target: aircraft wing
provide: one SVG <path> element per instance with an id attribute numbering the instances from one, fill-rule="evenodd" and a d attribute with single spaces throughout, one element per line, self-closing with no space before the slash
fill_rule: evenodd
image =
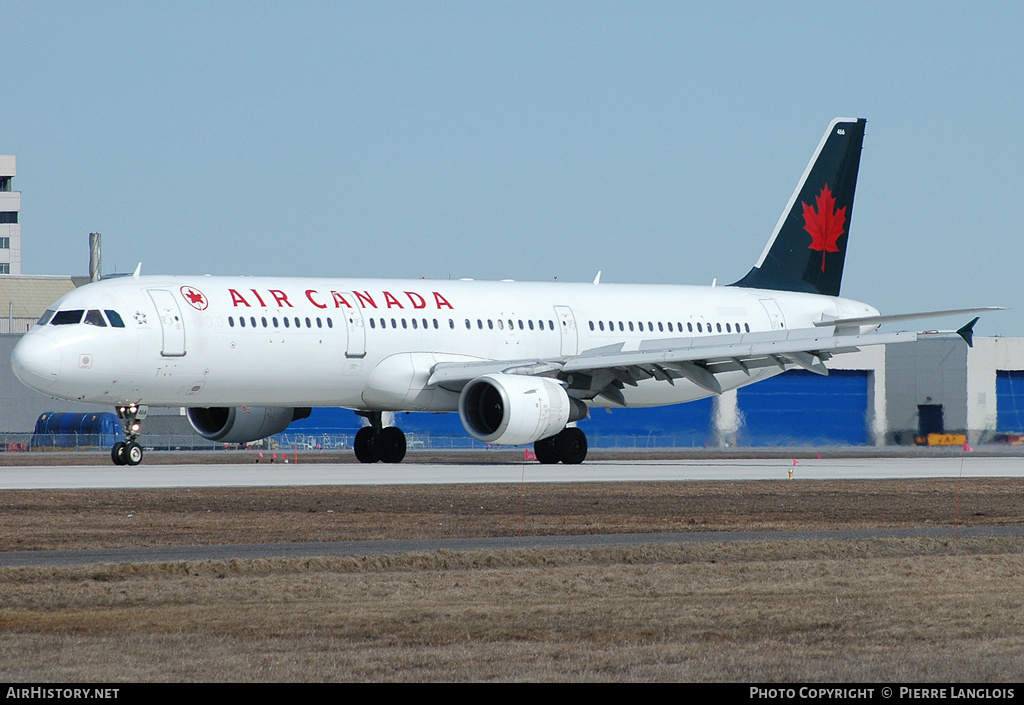
<path id="1" fill-rule="evenodd" d="M 545 376 L 560 379 L 581 392 L 584 397 L 604 396 L 618 403 L 625 403 L 621 390 L 625 385 L 636 386 L 639 381 L 652 378 L 674 385 L 677 379 L 684 378 L 712 393 L 723 392 L 715 373 L 733 370 L 751 371 L 758 368 L 797 366 L 822 375 L 828 375 L 824 362 L 835 354 L 858 351 L 863 346 L 916 341 L 921 333 L 907 332 L 829 335 L 816 328 L 779 331 L 655 340 L 643 342 L 638 349 L 624 350 L 622 343 L 584 351 L 579 355 L 547 359 L 437 363 L 427 383 L 457 390 L 479 376 L 496 373 Z"/>
<path id="2" fill-rule="evenodd" d="M 815 327 L 834 327 L 837 334 L 851 331 L 863 326 L 879 326 L 886 323 L 901 322 L 941 317 L 955 315 L 964 315 L 984 313 L 993 311 L 1006 310 L 1005 307 L 988 307 L 948 310 L 872 316 L 840 319 L 828 319 L 814 322 Z"/>

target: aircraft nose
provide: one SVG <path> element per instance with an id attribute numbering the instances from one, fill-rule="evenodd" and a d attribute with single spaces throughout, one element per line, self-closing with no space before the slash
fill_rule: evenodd
<path id="1" fill-rule="evenodd" d="M 61 351 L 59 345 L 46 335 L 38 333 L 26 333 L 15 346 L 11 356 L 11 362 L 14 373 L 21 382 L 38 391 L 46 391 L 56 380 L 61 365 Z"/>

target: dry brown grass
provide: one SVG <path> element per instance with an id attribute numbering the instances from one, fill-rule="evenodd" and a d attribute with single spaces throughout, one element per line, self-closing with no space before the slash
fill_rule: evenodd
<path id="1" fill-rule="evenodd" d="M 326 558 L 0 569 L 0 681 L 370 681 L 474 680 L 617 681 L 621 680 L 923 682 L 1017 681 L 1024 670 L 1023 538 L 960 540 L 791 541 L 654 547 L 466 552 Z M 278 488 L 268 490 L 0 491 L 0 540 L 9 548 L 509 535 L 519 531 L 519 486 Z M 527 486 L 523 502 L 524 534 L 770 528 L 785 529 L 951 525 L 957 488 L 947 480 L 895 482 L 666 483 Z M 1020 524 L 1023 506 L 1016 480 L 970 480 L 961 499 L 961 524 Z"/>
<path id="2" fill-rule="evenodd" d="M 1024 600 L 1018 586 L 1024 563 L 1020 539 L 976 539 L 953 545 L 938 540 L 904 540 L 513 551 L 301 560 L 297 559 L 1 570 L 0 678 L 14 681 L 596 680 L 809 681 L 1016 681 L 1024 667 Z"/>
<path id="3" fill-rule="evenodd" d="M 926 479 L 899 481 L 845 481 L 681 482 L 499 485 L 363 486 L 117 490 L 0 490 L 0 546 L 8 550 L 170 545 L 436 538 L 491 536 L 693 531 L 953 526 L 957 509 L 957 481 Z M 1024 498 L 1018 480 L 1010 478 L 971 479 L 963 485 L 959 508 L 960 526 L 1018 524 L 1024 521 Z"/>

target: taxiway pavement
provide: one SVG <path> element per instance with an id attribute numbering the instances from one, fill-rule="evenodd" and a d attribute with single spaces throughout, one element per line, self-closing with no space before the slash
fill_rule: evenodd
<path id="1" fill-rule="evenodd" d="M 143 465 L 131 468 L 111 466 L 0 466 L 0 489 L 77 489 L 248 486 L 375 485 L 421 484 L 581 482 L 796 480 L 902 479 L 948 477 L 1024 477 L 1024 457 L 967 456 L 962 457 L 912 458 L 879 458 L 793 459 L 769 458 L 686 460 L 632 460 L 589 462 L 574 466 L 541 465 L 533 461 L 479 464 L 458 463 L 442 464 L 407 462 L 397 465 L 375 464 L 290 464 L 282 463 Z"/>

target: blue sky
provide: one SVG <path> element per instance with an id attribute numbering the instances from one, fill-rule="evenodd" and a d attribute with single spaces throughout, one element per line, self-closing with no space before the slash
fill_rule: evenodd
<path id="1" fill-rule="evenodd" d="M 132 270 L 140 260 L 146 273 L 265 274 L 591 281 L 599 269 L 605 282 L 731 283 L 753 265 L 828 122 L 835 116 L 866 117 L 868 123 L 842 293 L 889 313 L 998 304 L 1016 309 L 983 317 L 978 334 L 1024 336 L 1024 312 L 1020 292 L 1024 227 L 1020 218 L 1024 147 L 1018 118 L 1024 98 L 1024 3 L 352 2 L 0 2 L 0 152 L 19 158 L 15 187 L 22 192 L 23 273 L 85 274 L 90 230 L 103 232 L 104 272 Z"/>

